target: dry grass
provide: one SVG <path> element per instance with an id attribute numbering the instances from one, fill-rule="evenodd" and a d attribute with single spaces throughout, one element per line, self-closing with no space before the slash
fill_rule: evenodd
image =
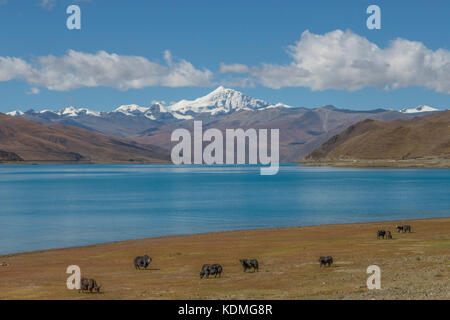
<path id="1" fill-rule="evenodd" d="M 0 268 L 0 299 L 450 299 L 450 218 L 408 221 L 414 232 L 405 234 L 397 234 L 394 230 L 395 225 L 403 222 L 386 222 L 240 231 L 145 239 L 90 246 L 18 254 L 0 257 L 0 263 L 9 264 Z M 65 287 L 67 266 L 73 264 L 79 265 L 84 276 L 94 278 L 103 286 L 104 292 L 100 294 L 89 294 L 70 291 Z M 370 291 L 366 288 L 366 268 L 373 264 L 380 266 L 382 274 L 382 289 Z M 223 278 L 199 280 L 199 272 L 203 263 L 221 263 L 224 268 Z M 260 263 L 260 273 L 243 273 L 238 258 L 257 258 Z M 133 269 L 133 257 L 148 253 L 153 259 L 149 269 L 140 271 Z M 335 263 L 331 268 L 319 268 L 317 260 L 320 255 L 333 255 Z M 376 231 L 381 228 L 393 231 L 394 240 L 376 240 Z"/>

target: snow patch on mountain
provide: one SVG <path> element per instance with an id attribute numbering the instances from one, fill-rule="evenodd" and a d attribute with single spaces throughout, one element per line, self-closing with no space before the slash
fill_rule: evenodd
<path id="1" fill-rule="evenodd" d="M 172 114 L 174 118 L 182 120 L 188 120 L 193 119 L 193 116 L 189 115 L 185 115 L 180 113 L 175 112 L 171 112 L 171 114 Z"/>
<path id="2" fill-rule="evenodd" d="M 439 109 L 424 105 L 422 105 L 417 107 L 408 109 L 406 108 L 400 110 L 399 112 L 404 113 L 418 113 L 429 112 L 433 112 L 440 111 Z"/>
<path id="3" fill-rule="evenodd" d="M 99 112 L 90 110 L 86 108 L 77 108 L 70 106 L 72 107 L 67 107 L 60 110 L 61 111 L 56 112 L 56 114 L 61 115 L 63 115 L 71 117 L 75 117 L 85 114 L 83 115 L 88 115 L 100 117 L 101 115 L 101 113 Z"/>
<path id="4" fill-rule="evenodd" d="M 294 107 L 287 105 L 286 105 L 282 103 L 278 103 L 276 104 L 270 105 L 265 108 L 262 109 L 268 109 L 283 108 L 294 108 Z"/>
<path id="5" fill-rule="evenodd" d="M 138 115 L 143 114 L 149 110 L 149 108 L 140 106 L 135 104 L 132 104 L 128 105 L 123 105 L 111 112 L 115 113 L 119 112 L 129 116 L 134 116 Z"/>
<path id="6" fill-rule="evenodd" d="M 152 107 L 151 105 L 150 109 L 154 108 L 158 108 L 160 113 L 165 113 L 169 112 L 168 110 L 165 106 L 166 103 L 163 101 L 152 101 Z"/>
<path id="7" fill-rule="evenodd" d="M 10 116 L 20 116 L 24 115 L 24 112 L 17 110 L 9 112 L 5 113 Z"/>

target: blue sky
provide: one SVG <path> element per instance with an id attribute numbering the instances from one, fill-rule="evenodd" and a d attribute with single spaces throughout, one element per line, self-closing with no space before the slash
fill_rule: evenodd
<path id="1" fill-rule="evenodd" d="M 332 104 L 338 107 L 364 110 L 381 107 L 397 109 L 425 104 L 445 109 L 449 108 L 450 78 L 450 43 L 448 33 L 450 29 L 450 2 L 445 0 L 425 1 L 328 0 L 316 1 L 216 1 L 78 0 L 0 0 L 0 113 L 18 109 L 57 109 L 71 105 L 99 110 L 110 110 L 122 104 L 134 103 L 146 106 L 153 100 L 173 101 L 196 98 L 223 84 L 269 102 L 282 102 L 290 105 L 311 107 Z M 82 30 L 67 30 L 66 25 L 66 7 L 74 3 L 81 7 Z M 366 26 L 366 9 L 372 3 L 381 7 L 381 30 L 369 30 Z M 412 50 L 417 54 L 404 60 Z M 393 42 L 397 39 L 409 40 Z"/>

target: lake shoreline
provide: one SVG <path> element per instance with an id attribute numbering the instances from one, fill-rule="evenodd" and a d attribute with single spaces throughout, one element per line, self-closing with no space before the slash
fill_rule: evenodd
<path id="1" fill-rule="evenodd" d="M 422 161 L 400 160 L 355 160 L 323 161 L 297 161 L 280 163 L 279 166 L 288 165 L 298 165 L 304 167 L 332 167 L 343 168 L 386 169 L 392 168 L 393 169 L 450 169 L 450 160 L 446 159 L 441 159 L 438 161 Z M 57 161 L 53 160 L 45 161 L 41 160 L 35 161 L 0 161 L 0 166 L 14 166 L 49 165 L 130 165 L 167 165 L 178 166 L 169 161 L 156 161 L 152 162 L 138 161 L 95 162 L 89 161 Z M 228 166 L 225 164 L 221 164 L 217 165 L 202 165 L 206 167 L 216 167 Z M 228 165 L 230 167 L 235 165 Z M 265 167 L 261 165 L 260 167 Z"/>
<path id="2" fill-rule="evenodd" d="M 7 257 L 12 257 L 24 254 L 24 255 L 38 253 L 42 253 L 50 251 L 55 251 L 71 249 L 80 249 L 99 246 L 119 244 L 124 242 L 148 240 L 162 240 L 166 239 L 170 240 L 173 238 L 179 238 L 193 236 L 214 236 L 215 234 L 236 233 L 251 231 L 261 231 L 270 232 L 275 230 L 280 231 L 287 229 L 323 227 L 328 227 L 333 226 L 337 227 L 342 226 L 353 226 L 371 224 L 407 223 L 413 221 L 423 221 L 450 218 L 450 213 L 448 217 L 434 217 L 418 219 L 390 220 L 371 221 L 361 222 L 335 223 L 331 223 L 307 225 L 286 226 L 270 228 L 253 228 L 230 230 L 225 230 L 205 232 L 181 234 L 166 235 L 150 237 L 136 238 L 122 240 L 102 242 L 83 245 L 78 245 L 72 246 L 51 248 L 35 250 L 14 252 L 5 254 L 0 254 L 0 259 Z"/>
<path id="3" fill-rule="evenodd" d="M 309 167 L 329 167 L 352 168 L 363 168 L 368 169 L 372 168 L 377 169 L 375 168 L 387 169 L 391 168 L 396 169 L 450 169 L 450 160 L 446 159 L 433 159 L 428 161 L 424 160 L 417 161 L 415 160 L 347 160 L 325 161 L 305 161 L 299 164 L 300 166 Z"/>
<path id="4" fill-rule="evenodd" d="M 54 160 L 35 160 L 37 161 L 29 160 L 23 161 L 0 161 L 0 165 L 60 165 L 152 165 L 156 164 L 165 165 L 170 165 L 174 164 L 170 161 L 141 161 L 137 160 L 133 161 L 116 161 L 106 162 L 98 161 L 100 162 L 90 161 L 72 161 L 60 160 L 62 161 Z"/>
<path id="5" fill-rule="evenodd" d="M 448 249 L 450 244 L 450 217 L 444 218 L 344 224 L 268 229 L 257 229 L 130 240 L 96 245 L 20 253 L 0 257 L 0 280 L 0 299 L 47 299 L 51 300 L 72 299 L 296 299 L 450 299 L 450 283 L 442 280 L 450 278 L 450 271 L 447 265 L 450 260 Z M 67 277 L 66 268 L 74 264 L 80 267 L 83 275 L 95 279 L 103 288 L 102 294 L 84 294 L 69 290 L 65 286 Z M 380 266 L 382 273 L 382 290 L 368 290 L 365 285 L 367 277 L 366 268 L 374 264 Z M 203 263 L 219 263 L 223 265 L 224 271 L 221 278 L 199 279 L 199 271 Z M 259 272 L 243 272 L 239 262 L 240 258 L 258 258 L 260 266 Z M 153 258 L 148 270 L 136 270 L 133 266 L 134 256 L 149 254 Z M 377 240 L 376 233 L 378 229 L 391 230 L 394 240 Z M 333 256 L 334 262 L 331 267 L 320 268 L 317 259 L 327 255 Z M 396 233 L 395 224 L 409 224 L 412 228 L 412 233 Z"/>

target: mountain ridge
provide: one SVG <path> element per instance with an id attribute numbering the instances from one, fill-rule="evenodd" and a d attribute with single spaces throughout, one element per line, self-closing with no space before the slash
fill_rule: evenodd
<path id="1" fill-rule="evenodd" d="M 158 153 L 159 149 L 154 146 L 152 151 L 150 146 L 142 146 L 130 141 L 109 137 L 95 132 L 64 124 L 47 125 L 20 118 L 13 117 L 0 113 L 0 145 L 1 155 L 0 160 L 4 162 L 16 162 L 20 161 L 37 162 L 69 162 L 92 163 L 164 163 L 169 161 L 168 156 Z"/>
<path id="2" fill-rule="evenodd" d="M 280 102 L 276 103 L 272 103 L 246 95 L 239 91 L 221 86 L 220 86 L 204 96 L 191 100 L 184 99 L 166 106 L 162 103 L 153 103 L 148 107 L 143 106 L 136 104 L 128 104 L 120 106 L 111 111 L 96 111 L 85 108 L 79 108 L 71 106 L 60 109 L 56 111 L 44 110 L 36 112 L 29 110 L 26 112 L 17 110 L 5 113 L 12 116 L 22 116 L 27 113 L 33 112 L 38 114 L 51 113 L 61 116 L 75 117 L 78 116 L 94 116 L 101 117 L 102 115 L 114 113 L 122 113 L 129 116 L 145 115 L 152 120 L 158 120 L 147 113 L 156 106 L 159 108 L 159 112 L 172 114 L 173 118 L 183 120 L 195 118 L 195 115 L 199 115 L 205 113 L 212 115 L 221 115 L 244 110 L 253 111 L 275 108 L 298 108 L 301 106 L 291 106 Z M 420 105 L 415 108 L 405 108 L 397 111 L 403 113 L 417 113 L 436 112 L 441 110 L 436 108 L 424 105 Z M 370 112 L 373 110 L 355 110 L 361 112 Z M 327 105 L 319 108 L 332 107 L 337 108 L 331 105 Z M 313 110 L 318 108 L 307 108 Z M 378 109 L 382 111 L 388 109 Z"/>
<path id="3" fill-rule="evenodd" d="M 414 166 L 424 164 L 446 167 L 450 166 L 450 110 L 419 117 L 385 122 L 368 119 L 359 122 L 350 126 L 338 134 L 332 137 L 315 150 L 309 154 L 303 159 L 310 164 L 318 164 L 322 163 L 340 165 L 377 165 L 389 163 L 393 166 L 397 162 L 406 166 L 410 165 Z"/>
<path id="4" fill-rule="evenodd" d="M 169 106 L 159 102 L 155 102 L 149 107 L 143 107 L 135 104 L 123 105 L 110 112 L 92 112 L 84 108 L 63 108 L 56 112 L 48 111 L 35 112 L 31 110 L 24 112 L 12 112 L 13 116 L 30 120 L 49 125 L 54 124 L 62 124 L 74 126 L 113 137 L 130 140 L 142 145 L 151 145 L 159 147 L 165 154 L 169 155 L 173 145 L 170 138 L 172 131 L 178 128 L 192 129 L 194 120 L 202 121 L 204 129 L 215 128 L 222 130 L 237 128 L 274 129 L 280 129 L 280 162 L 297 162 L 318 147 L 332 136 L 337 134 L 349 126 L 365 119 L 371 119 L 385 121 L 410 118 L 424 113 L 404 113 L 396 111 L 381 109 L 367 110 L 363 111 L 337 108 L 331 104 L 316 108 L 293 107 L 280 103 L 274 104 L 247 96 L 238 91 L 222 87 L 218 88 L 206 95 L 193 100 L 182 100 Z"/>

